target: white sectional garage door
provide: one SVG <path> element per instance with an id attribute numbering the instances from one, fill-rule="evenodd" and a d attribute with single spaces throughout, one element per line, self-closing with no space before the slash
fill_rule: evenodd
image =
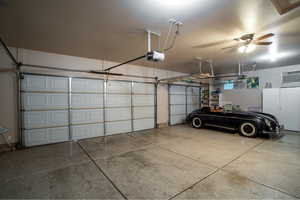
<path id="1" fill-rule="evenodd" d="M 184 123 L 187 115 L 188 114 L 194 110 L 199 108 L 200 106 L 200 87 L 185 86 L 175 85 L 169 85 L 169 121 L 170 125 L 173 125 L 180 124 Z"/>
<path id="2" fill-rule="evenodd" d="M 184 123 L 184 121 L 186 117 L 186 87 L 184 86 L 170 85 L 169 90 L 169 96 L 170 122 L 171 126 L 172 125 Z"/>
<path id="3" fill-rule="evenodd" d="M 45 76 L 25 75 L 21 82 L 21 95 L 23 126 L 23 139 L 26 146 L 31 146 L 38 145 L 61 142 L 69 140 L 69 129 L 68 102 L 69 100 L 68 95 L 69 85 L 68 78 L 60 77 Z"/>
<path id="4" fill-rule="evenodd" d="M 132 83 L 132 94 L 133 118 L 133 131 L 137 131 L 141 130 L 150 129 L 155 127 L 155 88 L 154 84 L 138 83 Z"/>
<path id="5" fill-rule="evenodd" d="M 71 130 L 71 136 L 72 140 L 76 140 L 95 137 L 104 136 L 104 93 L 103 80 L 95 79 L 71 78 L 71 108 L 70 112 Z"/>
<path id="6" fill-rule="evenodd" d="M 200 108 L 200 88 L 198 87 L 187 87 L 187 114 L 188 114 L 195 110 Z"/>
<path id="7" fill-rule="evenodd" d="M 21 102 L 22 112 L 22 126 L 23 144 L 26 146 L 33 146 L 89 138 L 124 133 L 141 130 L 155 128 L 156 90 L 155 84 L 126 81 L 105 81 L 101 79 L 77 78 L 38 75 L 25 73 L 21 85 L 22 98 Z"/>
<path id="8" fill-rule="evenodd" d="M 106 98 L 105 116 L 106 128 L 106 135 L 111 135 L 115 134 L 131 132 L 132 130 L 132 126 L 131 119 L 132 121 L 131 112 L 131 82 L 115 81 L 108 81 L 106 84 L 106 93 L 107 91 Z"/>

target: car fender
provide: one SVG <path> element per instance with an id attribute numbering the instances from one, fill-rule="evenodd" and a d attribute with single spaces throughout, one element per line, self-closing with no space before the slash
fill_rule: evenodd
<path id="1" fill-rule="evenodd" d="M 204 122 L 205 120 L 203 116 L 200 115 L 202 114 L 192 114 L 190 117 L 189 121 L 192 122 L 192 119 L 196 117 L 199 117 L 201 120 L 202 121 Z"/>
<path id="2" fill-rule="evenodd" d="M 262 119 L 255 118 L 253 119 L 245 119 L 241 120 L 241 121 L 238 125 L 237 130 L 241 125 L 241 124 L 246 122 L 253 123 L 255 125 L 259 132 L 264 128 L 264 123 Z"/>

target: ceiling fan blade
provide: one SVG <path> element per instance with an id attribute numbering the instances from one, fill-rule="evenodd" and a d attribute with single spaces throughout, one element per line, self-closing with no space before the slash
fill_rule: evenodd
<path id="1" fill-rule="evenodd" d="M 270 45 L 274 42 L 254 42 L 255 45 Z"/>
<path id="2" fill-rule="evenodd" d="M 207 48 L 220 45 L 225 44 L 228 42 L 231 42 L 231 40 L 222 40 L 218 41 L 209 43 L 202 44 L 191 47 L 193 48 L 197 48 L 199 49 L 203 48 Z"/>
<path id="3" fill-rule="evenodd" d="M 255 39 L 257 41 L 266 39 L 274 36 L 276 34 L 270 33 L 259 37 Z"/>
<path id="4" fill-rule="evenodd" d="M 237 45 L 230 46 L 223 48 L 222 49 L 222 50 L 231 49 L 237 48 L 241 46 L 240 44 L 235 44 Z"/>

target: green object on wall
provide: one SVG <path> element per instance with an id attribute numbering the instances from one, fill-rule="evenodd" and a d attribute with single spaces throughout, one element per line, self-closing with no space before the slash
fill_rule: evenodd
<path id="1" fill-rule="evenodd" d="M 247 88 L 259 88 L 259 77 L 250 77 L 248 78 L 247 79 Z"/>

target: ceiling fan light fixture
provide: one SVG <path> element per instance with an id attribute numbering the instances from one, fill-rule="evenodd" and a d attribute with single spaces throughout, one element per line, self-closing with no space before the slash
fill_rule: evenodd
<path id="1" fill-rule="evenodd" d="M 243 53 L 245 52 L 247 47 L 246 46 L 242 46 L 238 48 L 238 52 Z"/>
<path id="2" fill-rule="evenodd" d="M 256 49 L 256 45 L 252 44 L 248 44 L 250 45 L 244 45 L 238 48 L 238 51 L 241 53 L 249 53 L 255 50 Z"/>
<path id="3" fill-rule="evenodd" d="M 246 50 L 246 53 L 249 53 L 255 50 L 256 49 L 256 45 L 252 44 L 249 44 Z"/>
<path id="4" fill-rule="evenodd" d="M 194 4 L 196 0 L 150 0 L 150 2 L 152 2 L 156 5 L 165 7 L 171 9 L 180 9 L 184 8 L 189 7 Z"/>

